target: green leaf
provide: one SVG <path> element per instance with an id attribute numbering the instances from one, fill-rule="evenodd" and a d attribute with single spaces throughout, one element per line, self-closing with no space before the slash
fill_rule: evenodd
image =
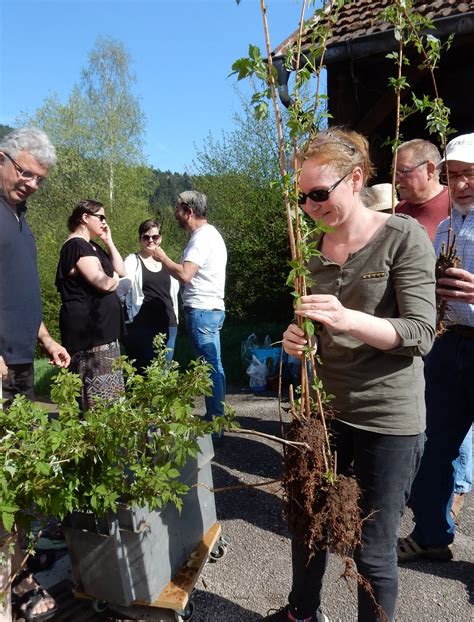
<path id="1" fill-rule="evenodd" d="M 11 532 L 13 528 L 15 521 L 15 515 L 7 512 L 2 512 L 1 514 L 2 518 L 3 526 L 6 532 Z"/>

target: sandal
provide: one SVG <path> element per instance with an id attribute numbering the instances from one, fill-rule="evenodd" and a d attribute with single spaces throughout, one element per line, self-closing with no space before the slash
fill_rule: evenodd
<path id="1" fill-rule="evenodd" d="M 26 564 L 27 567 L 30 572 L 34 573 L 46 570 L 50 568 L 54 564 L 56 560 L 56 554 L 54 550 L 40 550 L 32 552 L 28 558 Z"/>
<path id="2" fill-rule="evenodd" d="M 50 594 L 35 581 L 31 574 L 27 571 L 23 571 L 17 575 L 13 582 L 12 587 L 12 607 L 15 611 L 18 618 L 22 618 L 27 622 L 44 622 L 53 618 L 56 614 L 58 609 L 54 600 Z M 15 587 L 19 586 L 24 580 L 30 578 L 32 583 L 35 585 L 32 589 L 26 591 L 21 595 L 15 592 Z M 49 601 L 54 602 L 54 607 L 50 608 L 43 612 L 34 613 L 34 609 L 42 602 Z"/>
<path id="3" fill-rule="evenodd" d="M 454 495 L 452 504 L 450 512 L 453 520 L 456 525 L 458 524 L 465 500 L 466 496 L 466 493 L 456 493 Z"/>
<path id="4" fill-rule="evenodd" d="M 423 558 L 426 559 L 436 561 L 450 561 L 453 557 L 451 545 L 447 545 L 442 547 L 425 547 L 417 543 L 411 536 L 408 536 L 403 538 L 399 538 L 397 544 L 397 556 L 399 562 L 415 561 Z"/>

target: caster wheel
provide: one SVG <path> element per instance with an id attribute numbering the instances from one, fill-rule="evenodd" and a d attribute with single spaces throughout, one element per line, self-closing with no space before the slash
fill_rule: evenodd
<path id="1" fill-rule="evenodd" d="M 209 557 L 210 555 L 210 560 L 211 562 L 215 562 L 223 558 L 227 553 L 227 546 L 219 542 L 215 544 L 215 546 L 210 552 Z"/>
<path id="2" fill-rule="evenodd" d="M 108 608 L 108 604 L 106 601 L 94 600 L 92 602 L 92 607 L 97 613 L 101 613 L 105 612 Z"/>
<path id="3" fill-rule="evenodd" d="M 194 603 L 191 601 L 189 601 L 182 615 L 176 613 L 175 618 L 176 622 L 190 622 L 193 618 L 195 610 Z"/>

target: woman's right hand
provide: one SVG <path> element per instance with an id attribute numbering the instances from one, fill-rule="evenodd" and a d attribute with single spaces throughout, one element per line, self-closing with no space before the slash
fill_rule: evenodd
<path id="1" fill-rule="evenodd" d="M 110 227 L 106 222 L 102 227 L 102 229 L 99 235 L 99 237 L 104 243 L 107 247 L 108 249 L 113 243 L 112 236 L 111 232 Z"/>
<path id="2" fill-rule="evenodd" d="M 283 340 L 282 342 L 283 348 L 287 354 L 293 356 L 298 357 L 302 354 L 303 350 L 307 344 L 307 339 L 305 338 L 303 330 L 295 324 L 290 324 L 287 329 L 283 334 Z"/>

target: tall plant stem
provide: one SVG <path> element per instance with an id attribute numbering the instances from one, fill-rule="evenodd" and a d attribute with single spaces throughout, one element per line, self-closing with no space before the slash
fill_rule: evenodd
<path id="1" fill-rule="evenodd" d="M 269 71 L 269 83 L 274 111 L 278 137 L 278 147 L 280 171 L 283 179 L 287 174 L 284 145 L 283 125 L 277 98 L 277 92 L 275 84 L 275 75 L 273 63 L 267 16 L 267 10 L 265 0 L 260 0 L 260 4 L 262 15 L 267 55 Z M 291 211 L 291 206 L 288 188 L 284 187 L 284 200 L 285 204 L 291 255 L 292 259 L 296 259 L 296 247 L 294 234 L 292 226 Z"/>
<path id="2" fill-rule="evenodd" d="M 434 95 L 436 100 L 440 100 L 438 88 L 435 73 L 435 66 L 431 61 L 425 49 L 422 38 L 420 36 L 406 7 L 405 3 L 401 0 L 395 0 L 397 6 L 407 23 L 414 40 L 416 40 L 418 49 L 423 57 L 424 63 L 430 74 Z M 454 245 L 454 240 L 451 244 L 451 239 L 453 234 L 452 219 L 452 198 L 451 189 L 449 183 L 449 171 L 447 171 L 448 177 L 449 213 L 449 225 L 447 239 L 447 247 L 449 248 Z M 442 145 L 443 156 L 446 157 L 447 132 L 440 133 Z"/>
<path id="3" fill-rule="evenodd" d="M 402 36 L 399 41 L 398 66 L 398 76 L 397 74 L 398 86 L 396 92 L 396 114 L 395 137 L 395 148 L 392 169 L 392 213 L 395 213 L 396 197 L 396 171 L 398 152 L 398 148 L 400 132 L 400 117 L 401 95 L 401 83 L 402 73 L 403 53 L 404 49 Z"/>

